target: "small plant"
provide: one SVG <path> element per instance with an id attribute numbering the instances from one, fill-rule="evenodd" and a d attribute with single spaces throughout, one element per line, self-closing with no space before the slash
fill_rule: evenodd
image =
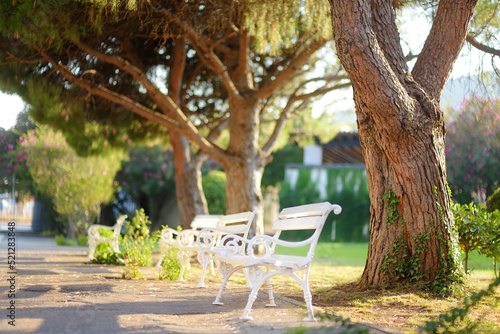
<path id="1" fill-rule="evenodd" d="M 77 245 L 80 246 L 88 246 L 88 237 L 83 235 L 78 235 L 77 238 Z"/>
<path id="2" fill-rule="evenodd" d="M 495 276 L 498 277 L 497 270 L 497 263 L 500 258 L 500 241 L 498 235 L 500 228 L 500 211 L 496 210 L 492 212 L 488 212 L 483 208 L 472 203 L 464 205 L 454 204 L 452 208 L 459 236 L 459 243 L 462 249 L 465 253 L 465 269 L 467 272 L 468 260 L 468 254 L 476 249 L 479 254 L 485 255 L 493 260 Z"/>
<path id="3" fill-rule="evenodd" d="M 119 265 L 123 264 L 123 259 L 122 261 L 123 254 L 114 252 L 111 245 L 107 243 L 101 243 L 96 247 L 94 255 L 94 259 L 90 260 L 90 262 L 96 264 Z"/>
<path id="4" fill-rule="evenodd" d="M 135 215 L 126 227 L 126 233 L 123 239 L 123 245 L 125 249 L 124 254 L 125 270 L 122 277 L 126 278 L 137 279 L 142 277 L 139 270 L 140 266 L 152 266 L 152 253 L 156 239 L 150 237 L 149 225 L 151 224 L 143 209 L 139 210 L 136 210 Z"/>
<path id="5" fill-rule="evenodd" d="M 75 246 L 75 244 L 74 240 L 68 239 L 67 239 L 62 235 L 56 235 L 55 237 L 55 241 L 56 245 L 63 246 Z"/>
<path id="6" fill-rule="evenodd" d="M 164 256 L 161 265 L 162 270 L 158 275 L 158 280 L 164 280 L 173 281 L 178 279 L 180 274 L 181 265 L 180 261 L 177 256 L 178 251 L 178 247 L 171 247 L 164 252 Z"/>

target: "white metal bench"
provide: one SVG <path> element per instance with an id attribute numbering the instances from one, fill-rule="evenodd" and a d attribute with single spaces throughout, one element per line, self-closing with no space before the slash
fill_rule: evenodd
<path id="1" fill-rule="evenodd" d="M 126 215 L 122 215 L 118 217 L 116 224 L 112 226 L 108 226 L 96 224 L 92 225 L 87 229 L 88 233 L 89 254 L 88 257 L 90 260 L 94 259 L 95 250 L 98 245 L 102 243 L 109 243 L 112 247 L 113 251 L 117 253 L 120 252 L 118 242 L 119 238 L 121 229 L 124 222 L 127 217 Z M 100 234 L 100 229 L 107 230 L 112 230 L 113 232 L 112 236 L 107 237 Z"/>
<path id="2" fill-rule="evenodd" d="M 198 234 L 197 241 L 199 249 L 198 256 L 198 260 L 202 266 L 202 273 L 198 287 L 207 287 L 204 283 L 206 268 L 209 263 L 213 264 L 214 252 L 220 246 L 220 242 L 223 236 L 230 234 L 246 238 L 253 223 L 257 221 L 258 215 L 257 211 L 251 211 L 226 215 L 222 217 L 220 226 L 216 228 L 206 228 L 201 230 Z"/>
<path id="3" fill-rule="evenodd" d="M 196 237 L 200 230 L 204 228 L 214 228 L 220 226 L 222 215 L 196 215 L 190 225 L 190 229 L 186 229 L 179 232 L 178 231 L 168 227 L 164 228 L 161 232 L 159 243 L 162 255 L 156 265 L 156 266 L 160 267 L 167 250 L 172 247 L 178 247 L 178 251 L 177 256 L 181 263 L 181 268 L 178 281 L 184 281 L 183 277 L 185 269 L 190 267 L 190 263 L 189 260 L 192 254 L 198 252 L 198 247 L 196 243 Z M 214 275 L 213 265 L 212 264 L 211 271 Z"/>
<path id="4" fill-rule="evenodd" d="M 304 292 L 304 299 L 307 307 L 308 315 L 303 321 L 315 321 L 312 306 L 312 296 L 309 289 L 309 276 L 310 266 L 319 237 L 326 220 L 331 211 L 338 215 L 342 209 L 338 204 L 323 203 L 311 204 L 283 209 L 279 215 L 279 219 L 273 224 L 273 228 L 276 232 L 274 236 L 264 235 L 258 235 L 249 240 L 235 235 L 225 235 L 220 242 L 220 248 L 215 251 L 214 259 L 218 261 L 223 280 L 217 296 L 213 305 L 223 305 L 220 299 L 230 277 L 233 273 L 240 269 L 247 269 L 252 288 L 241 319 L 248 320 L 253 319 L 249 315 L 253 304 L 257 297 L 258 291 L 263 283 L 267 282 L 269 293 L 269 303 L 265 306 L 275 306 L 270 278 L 277 275 L 287 275 L 295 279 L 301 286 Z M 305 240 L 293 242 L 279 239 L 281 232 L 289 230 L 313 230 L 312 235 Z M 275 253 L 276 245 L 288 247 L 308 247 L 307 256 L 280 255 Z M 254 255 L 254 248 L 262 245 L 265 251 L 262 255 Z"/>

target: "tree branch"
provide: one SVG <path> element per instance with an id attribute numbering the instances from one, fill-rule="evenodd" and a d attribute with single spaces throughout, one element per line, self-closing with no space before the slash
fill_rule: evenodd
<path id="1" fill-rule="evenodd" d="M 470 23 L 477 0 L 441 0 L 436 13 L 431 30 L 427 38 L 423 48 L 412 71 L 413 77 L 417 83 L 421 85 L 425 92 L 431 96 L 436 101 L 440 100 L 441 93 L 456 60 L 465 41 Z"/>
<path id="2" fill-rule="evenodd" d="M 86 90 L 90 93 L 100 96 L 112 102 L 123 106 L 135 113 L 151 121 L 166 127 L 168 128 L 173 127 L 178 127 L 180 124 L 161 113 L 156 112 L 125 96 L 112 91 L 106 88 L 97 86 L 86 80 L 72 74 L 65 66 L 61 65 L 51 57 L 39 49 L 38 51 L 46 61 L 50 63 L 60 74 L 70 82 Z"/>
<path id="3" fill-rule="evenodd" d="M 277 74 L 275 79 L 267 84 L 263 85 L 257 92 L 257 96 L 260 98 L 265 98 L 271 95 L 283 85 L 295 72 L 301 68 L 310 57 L 313 54 L 326 43 L 326 40 L 322 39 L 312 43 L 304 50 L 292 60 L 288 66 Z"/>
<path id="4" fill-rule="evenodd" d="M 474 47 L 483 52 L 491 54 L 495 56 L 500 56 L 500 50 L 498 49 L 492 48 L 488 46 L 477 41 L 473 35 L 469 33 L 468 35 L 467 33 L 466 41 Z"/>
<path id="5" fill-rule="evenodd" d="M 172 99 L 161 92 L 158 87 L 147 78 L 146 74 L 129 62 L 128 61 L 117 56 L 107 55 L 89 47 L 79 41 L 74 41 L 77 46 L 80 47 L 83 51 L 96 57 L 104 61 L 114 65 L 131 75 L 136 80 L 142 83 L 148 91 L 148 95 L 158 106 L 163 113 L 174 115 L 178 122 L 176 129 L 182 131 L 182 135 L 194 141 L 205 151 L 209 154 L 223 158 L 225 155 L 225 151 L 219 147 L 205 139 Z"/>
<path id="6" fill-rule="evenodd" d="M 195 31 L 176 16 L 156 2 L 156 9 L 162 14 L 185 31 L 188 39 L 191 43 L 192 46 L 196 51 L 200 59 L 208 68 L 221 77 L 223 83 L 230 97 L 237 100 L 242 100 L 240 93 L 232 81 L 227 70 L 222 62 L 209 45 Z"/>

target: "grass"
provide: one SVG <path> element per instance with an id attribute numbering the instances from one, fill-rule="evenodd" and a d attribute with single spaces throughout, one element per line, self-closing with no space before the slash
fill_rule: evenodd
<path id="1" fill-rule="evenodd" d="M 314 304 L 324 311 L 346 317 L 357 322 L 367 322 L 404 333 L 419 333 L 419 327 L 424 326 L 426 322 L 436 320 L 440 314 L 463 304 L 463 299 L 450 297 L 445 298 L 435 295 L 430 292 L 418 290 L 410 285 L 401 285 L 395 288 L 387 289 L 370 289 L 359 287 L 356 283 L 362 274 L 366 260 L 368 245 L 364 243 L 320 243 L 316 249 L 315 255 L 310 275 L 310 284 Z M 472 330 L 468 329 L 461 333 L 500 333 L 500 292 L 497 288 L 496 293 L 487 297 L 476 307 L 470 312 L 464 321 L 460 322 L 459 329 L 477 321 L 476 328 Z M 495 279 L 492 260 L 475 252 L 469 255 L 469 263 L 470 273 L 467 288 L 467 294 L 471 294 L 487 287 Z M 302 300 L 302 291 L 297 283 L 291 279 L 279 277 L 279 284 L 274 284 L 277 292 L 298 300 Z M 306 249 L 287 249 L 286 253 L 292 255 L 306 255 Z M 285 248 L 277 248 L 276 252 L 285 253 Z"/>

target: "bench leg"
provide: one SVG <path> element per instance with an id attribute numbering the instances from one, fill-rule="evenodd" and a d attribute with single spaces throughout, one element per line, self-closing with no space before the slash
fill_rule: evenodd
<path id="1" fill-rule="evenodd" d="M 269 278 L 266 282 L 268 290 L 269 298 L 269 303 L 264 306 L 268 307 L 274 307 L 276 306 L 273 293 L 272 288 L 271 280 Z"/>
<path id="2" fill-rule="evenodd" d="M 202 266 L 202 271 L 201 275 L 200 282 L 197 287 L 207 287 L 204 283 L 205 276 L 208 263 L 209 264 L 211 264 L 211 269 L 213 274 L 213 262 L 211 258 L 207 253 L 203 252 L 199 252 L 197 257 L 199 262 Z"/>
<path id="3" fill-rule="evenodd" d="M 181 263 L 181 267 L 179 277 L 177 281 L 181 281 L 181 282 L 185 281 L 183 277 L 186 264 L 187 261 L 189 261 L 189 254 L 186 253 L 186 252 L 179 250 L 177 255 Z"/>
<path id="4" fill-rule="evenodd" d="M 162 262 L 165 256 L 163 253 L 162 253 L 159 260 L 158 261 L 155 266 L 156 267 L 161 267 Z"/>
<path id="5" fill-rule="evenodd" d="M 304 279 L 302 280 L 298 279 L 298 277 L 296 277 L 297 281 L 301 284 L 304 292 L 304 298 L 307 308 L 308 313 L 308 317 L 304 318 L 303 321 L 310 321 L 308 322 L 316 321 L 312 305 L 312 294 L 310 293 L 309 284 L 309 271 L 310 267 L 308 266 L 304 271 Z"/>
<path id="6" fill-rule="evenodd" d="M 223 280 L 221 284 L 221 286 L 215 300 L 212 304 L 215 305 L 224 305 L 220 300 L 222 296 L 224 290 L 230 277 L 238 268 L 235 269 L 231 264 L 224 262 L 219 262 L 219 269 L 221 273 Z"/>
<path id="7" fill-rule="evenodd" d="M 247 304 L 242 315 L 239 319 L 246 320 L 253 320 L 253 317 L 250 317 L 249 314 L 253 305 L 253 304 L 257 297 L 259 288 L 262 283 L 261 281 L 260 284 L 255 284 L 257 282 L 252 282 L 254 283 L 253 287 L 248 299 Z"/>
<path id="8" fill-rule="evenodd" d="M 120 251 L 118 243 L 118 239 L 113 239 L 111 243 L 112 245 L 113 250 L 115 253 L 119 253 Z"/>
<path id="9" fill-rule="evenodd" d="M 90 260 L 94 259 L 94 255 L 96 246 L 98 246 L 92 241 L 94 240 L 90 240 L 89 243 L 89 252 L 88 259 Z"/>

